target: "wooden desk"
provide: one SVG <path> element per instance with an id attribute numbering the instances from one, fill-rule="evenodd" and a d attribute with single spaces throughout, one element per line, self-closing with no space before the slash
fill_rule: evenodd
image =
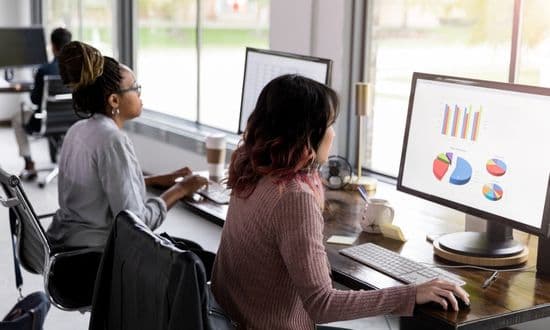
<path id="1" fill-rule="evenodd" d="M 449 271 L 459 275 L 468 283 L 463 288 L 470 293 L 471 305 L 470 309 L 457 312 L 442 310 L 425 306 L 418 306 L 413 317 L 401 318 L 401 329 L 497 329 L 512 325 L 550 316 L 550 278 L 538 276 L 533 272 L 500 273 L 491 286 L 485 289 L 481 288 L 482 283 L 491 273 L 486 271 L 467 269 L 448 269 Z M 325 240 L 332 235 L 358 236 L 355 244 L 373 242 L 417 261 L 439 263 L 445 263 L 433 256 L 432 245 L 425 240 L 426 233 L 440 233 L 460 230 L 460 226 L 453 222 L 449 223 L 437 218 L 410 213 L 401 206 L 396 209 L 396 214 L 401 214 L 398 224 L 404 231 L 408 239 L 406 243 L 384 238 L 380 235 L 363 233 L 359 225 L 359 213 L 363 202 L 355 192 L 329 191 L 327 195 L 328 206 L 325 212 Z M 375 270 L 339 254 L 338 250 L 346 247 L 341 245 L 325 244 L 335 280 L 353 289 L 368 289 L 385 288 L 402 284 L 397 281 Z M 537 238 L 530 236 L 528 243 L 531 252 L 529 257 L 528 266 L 536 265 Z"/>

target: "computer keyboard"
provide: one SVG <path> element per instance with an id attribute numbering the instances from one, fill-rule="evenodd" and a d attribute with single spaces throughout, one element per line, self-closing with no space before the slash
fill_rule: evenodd
<path id="1" fill-rule="evenodd" d="M 390 276 L 407 284 L 418 284 L 426 282 L 435 278 L 443 279 L 460 286 L 467 284 L 455 275 L 439 268 L 430 266 L 411 260 L 392 251 L 372 243 L 368 243 L 339 250 L 340 254 L 344 255 Z"/>
<path id="2" fill-rule="evenodd" d="M 231 190 L 226 188 L 225 186 L 217 182 L 209 181 L 208 186 L 197 191 L 201 195 L 206 198 L 218 204 L 228 204 L 230 199 Z"/>

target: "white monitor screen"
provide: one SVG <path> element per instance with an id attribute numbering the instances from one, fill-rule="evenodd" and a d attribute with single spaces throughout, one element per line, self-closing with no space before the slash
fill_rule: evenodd
<path id="1" fill-rule="evenodd" d="M 247 47 L 245 68 L 242 93 L 240 118 L 239 127 L 239 134 L 245 130 L 248 118 L 254 109 L 259 95 L 264 86 L 273 79 L 284 74 L 298 74 L 303 76 L 328 85 L 330 84 L 331 60 L 325 59 L 267 50 L 261 50 Z"/>
<path id="2" fill-rule="evenodd" d="M 398 186 L 400 190 L 408 191 L 430 200 L 468 212 L 480 213 L 491 218 L 503 219 L 508 224 L 528 231 L 539 232 L 543 225 L 550 171 L 550 153 L 545 149 L 550 137 L 550 89 L 414 73 Z"/>

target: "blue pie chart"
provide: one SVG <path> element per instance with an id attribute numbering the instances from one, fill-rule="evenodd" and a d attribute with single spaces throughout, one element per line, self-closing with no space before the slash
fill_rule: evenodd
<path id="1" fill-rule="evenodd" d="M 469 182 L 472 176 L 472 168 L 468 161 L 460 157 L 458 157 L 456 162 L 456 166 L 450 177 L 450 183 L 456 185 L 463 185 Z"/>

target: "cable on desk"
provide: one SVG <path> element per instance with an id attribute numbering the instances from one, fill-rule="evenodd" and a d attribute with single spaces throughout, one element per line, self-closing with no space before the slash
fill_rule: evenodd
<path id="1" fill-rule="evenodd" d="M 536 266 L 531 266 L 518 268 L 506 269 L 498 269 L 488 268 L 480 266 L 470 265 L 440 265 L 427 262 L 420 262 L 420 263 L 429 265 L 434 267 L 441 268 L 471 268 L 485 271 L 489 271 L 493 273 L 482 283 L 482 288 L 485 289 L 491 285 L 496 279 L 498 273 L 503 272 L 535 272 L 529 270 Z"/>
<path id="2" fill-rule="evenodd" d="M 420 263 L 432 266 L 436 268 L 471 268 L 485 271 L 496 272 L 526 272 L 531 269 L 535 268 L 535 266 L 531 266 L 518 268 L 506 269 L 496 269 L 479 266 L 473 265 L 443 265 L 426 262 L 420 262 Z M 533 272 L 535 271 L 531 271 L 529 272 Z"/>

